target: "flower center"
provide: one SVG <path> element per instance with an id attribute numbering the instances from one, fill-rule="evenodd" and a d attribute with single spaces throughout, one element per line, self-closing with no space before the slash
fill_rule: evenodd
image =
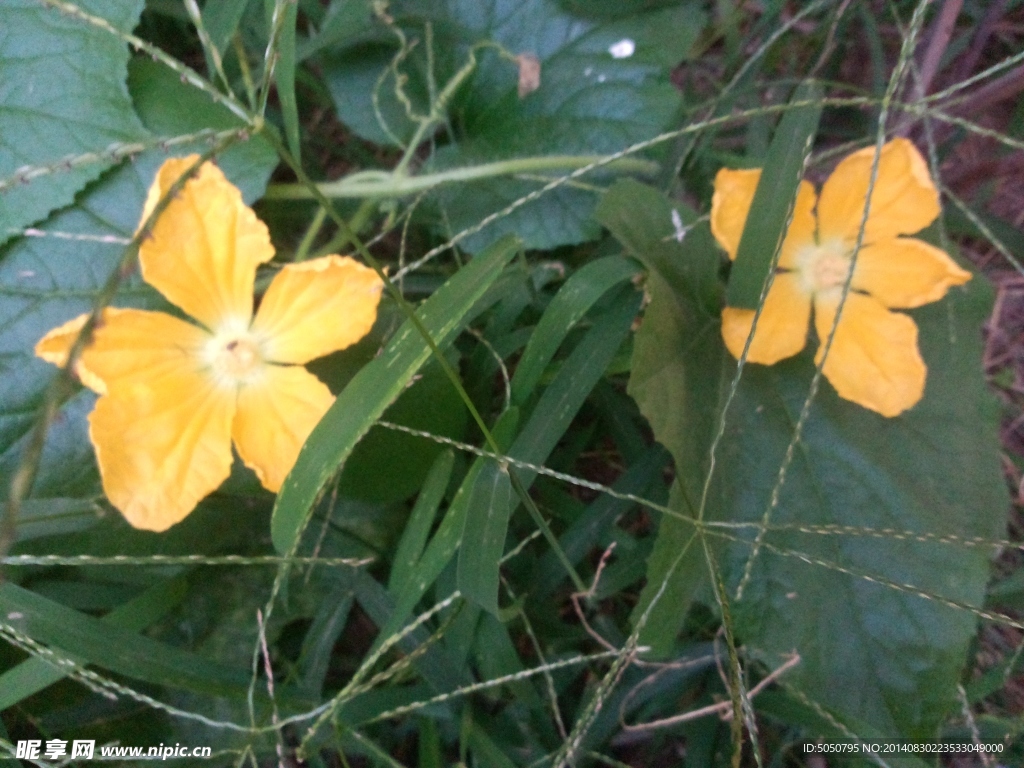
<path id="1" fill-rule="evenodd" d="M 220 383 L 231 386 L 250 382 L 262 373 L 264 366 L 264 359 L 259 340 L 246 331 L 216 334 L 207 344 L 205 357 L 214 375 Z"/>
<path id="2" fill-rule="evenodd" d="M 851 260 L 847 251 L 840 243 L 829 243 L 810 247 L 798 255 L 798 269 L 803 287 L 807 292 L 818 295 L 841 289 L 845 283 L 850 269 Z"/>

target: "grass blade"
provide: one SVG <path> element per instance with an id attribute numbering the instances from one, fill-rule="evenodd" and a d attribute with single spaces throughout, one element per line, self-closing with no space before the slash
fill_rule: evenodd
<path id="1" fill-rule="evenodd" d="M 151 587 L 137 597 L 111 611 L 100 619 L 101 623 L 109 624 L 131 632 L 139 632 L 153 623 L 184 599 L 188 585 L 184 578 L 174 578 Z M 0 675 L 0 712 L 66 677 L 61 670 L 40 658 L 34 657 L 24 661 Z"/>
<path id="2" fill-rule="evenodd" d="M 412 577 L 415 567 L 423 553 L 435 516 L 451 477 L 455 457 L 451 450 L 447 450 L 438 455 L 424 482 L 398 545 L 389 580 L 388 589 L 394 595 L 399 595 Z"/>
<path id="3" fill-rule="evenodd" d="M 786 111 L 777 128 L 757 187 L 732 269 L 726 296 L 727 304 L 733 307 L 756 309 L 769 271 L 781 244 L 793 207 L 797 191 L 821 115 L 822 87 L 814 81 L 799 85 L 790 103 L 804 105 L 792 107 Z"/>
<path id="4" fill-rule="evenodd" d="M 614 255 L 587 264 L 572 275 L 560 289 L 546 309 L 531 337 L 516 368 L 511 384 L 513 402 L 522 405 L 534 390 L 544 371 L 568 333 L 590 309 L 596 301 L 615 285 L 633 278 L 640 271 L 635 263 Z"/>
<path id="5" fill-rule="evenodd" d="M 602 315 L 564 363 L 554 381 L 545 391 L 526 425 L 509 452 L 509 456 L 531 464 L 542 464 L 562 437 L 599 378 L 603 375 L 626 335 L 639 307 L 639 294 L 629 287 L 623 291 L 609 310 Z M 512 510 L 511 497 L 512 482 L 508 470 L 493 461 L 484 469 L 476 487 L 482 495 L 474 494 L 474 501 L 464 527 L 458 567 L 458 585 L 462 594 L 489 612 L 496 614 L 500 563 Z M 524 489 L 528 489 L 537 475 L 533 470 L 515 468 L 516 476 Z M 568 572 L 574 572 L 556 540 L 553 544 Z"/>
<path id="6" fill-rule="evenodd" d="M 245 697 L 248 689 L 248 674 L 246 670 L 230 668 L 177 648 L 137 634 L 133 631 L 70 609 L 11 583 L 0 585 L 0 615 L 4 615 L 14 628 L 38 642 L 57 647 L 73 657 L 134 679 L 181 689 L 221 696 Z"/>
<path id="7" fill-rule="evenodd" d="M 278 59 L 274 73 L 276 87 L 281 108 L 286 137 L 290 151 L 297 163 L 301 161 L 301 146 L 297 99 L 295 87 L 296 71 L 296 33 L 298 2 L 288 3 L 284 12 L 286 16 L 278 40 Z"/>

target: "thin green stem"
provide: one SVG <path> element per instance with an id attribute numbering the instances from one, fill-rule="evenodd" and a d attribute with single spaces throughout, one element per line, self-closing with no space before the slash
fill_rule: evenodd
<path id="1" fill-rule="evenodd" d="M 252 77 L 252 73 L 248 61 L 248 57 L 240 34 L 236 32 L 232 38 L 232 45 L 237 59 L 248 101 L 251 109 L 255 109 L 257 104 L 257 99 L 255 85 Z"/>
<path id="2" fill-rule="evenodd" d="M 297 249 L 294 258 L 294 262 L 300 262 L 308 258 L 309 253 L 311 246 L 321 230 L 327 215 L 326 210 L 319 206 Z"/>
<path id="3" fill-rule="evenodd" d="M 325 197 L 338 199 L 351 198 L 357 199 L 402 197 L 425 191 L 446 183 L 463 182 L 496 177 L 551 170 L 578 169 L 600 163 L 606 158 L 600 155 L 553 155 L 510 159 L 415 176 L 409 176 L 399 172 L 367 171 L 354 174 L 332 182 L 324 182 L 314 185 L 319 193 Z M 268 187 L 265 199 L 314 199 L 317 195 L 303 184 L 290 183 L 286 184 L 273 184 Z M 636 158 L 624 157 L 608 163 L 605 167 L 615 171 L 648 175 L 655 173 L 658 167 L 654 162 Z"/>
<path id="4" fill-rule="evenodd" d="M 223 68 L 220 52 L 210 37 L 204 23 L 200 9 L 196 0 L 184 0 L 184 4 L 196 30 L 202 47 L 209 58 L 211 64 L 227 93 L 231 93 L 231 86 Z"/>
<path id="5" fill-rule="evenodd" d="M 336 253 L 346 248 L 351 242 L 350 233 L 359 233 L 370 219 L 377 207 L 376 200 L 364 200 L 348 223 L 348 231 L 341 229 L 324 245 L 319 248 L 312 256 L 316 257 Z"/>

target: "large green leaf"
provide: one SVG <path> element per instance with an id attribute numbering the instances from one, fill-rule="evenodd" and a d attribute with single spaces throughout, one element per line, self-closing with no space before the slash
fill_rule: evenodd
<path id="1" fill-rule="evenodd" d="M 943 605 L 942 599 L 974 606 L 983 605 L 990 552 L 980 548 L 918 541 L 902 536 L 825 535 L 787 530 L 767 532 L 742 600 L 734 606 L 737 627 L 744 641 L 773 653 L 800 651 L 803 660 L 789 680 L 828 707 L 887 733 L 926 738 L 955 705 L 955 691 L 977 620 L 970 610 Z M 991 291 L 977 278 L 964 290 L 957 289 L 940 302 L 912 312 L 920 330 L 920 348 L 929 370 L 925 398 L 906 414 L 889 420 L 837 397 L 829 385 L 823 383 L 771 515 L 771 524 L 803 526 L 835 525 L 964 537 L 997 538 L 1003 529 L 1007 501 L 1000 472 L 997 435 L 997 408 L 982 378 L 980 328 L 991 310 Z M 733 406 L 720 455 L 715 495 L 732 520 L 760 521 L 769 507 L 778 472 L 802 407 L 813 368 L 810 351 L 774 367 L 748 366 Z M 729 582 L 736 587 L 752 547 L 739 543 L 730 549 Z M 885 586 L 872 579 L 907 585 L 907 590 Z M 828 562 L 832 567 L 804 562 L 801 557 Z M 920 597 L 918 589 L 940 600 Z"/>
<path id="2" fill-rule="evenodd" d="M 106 150 L 109 144 L 140 140 L 146 135 L 134 112 L 125 86 L 128 46 L 116 36 L 80 20 L 65 16 L 35 0 L 6 0 L 3 9 L 3 33 L 0 37 L 0 160 L 0 181 L 14 176 L 23 167 L 58 165 L 65 157 Z M 46 217 L 51 211 L 72 202 L 75 193 L 109 167 L 109 163 L 95 162 L 35 178 L 27 183 L 5 188 L 0 196 L 0 244 L 12 233 Z M 125 0 L 115 3 L 98 0 L 82 0 L 77 4 L 85 11 L 103 17 L 120 30 L 134 27 L 144 4 L 143 0 Z"/>
<path id="3" fill-rule="evenodd" d="M 144 198 L 147 183 L 142 176 L 155 173 L 157 158 L 142 157 L 134 164 L 118 169 L 99 182 L 75 207 L 56 214 L 39 227 L 46 236 L 21 238 L 9 244 L 0 257 L 0 367 L 0 486 L 5 487 L 21 458 L 23 446 L 44 392 L 56 369 L 33 356 L 33 346 L 47 331 L 90 309 L 110 271 L 116 267 L 124 247 L 116 242 L 76 241 L 51 236 L 49 232 L 125 239 L 132 235 Z M 36 496 L 75 495 L 94 492 L 96 476 L 84 418 L 95 400 L 90 392 L 80 392 L 67 403 L 51 429 L 35 489 Z M 135 281 L 128 281 L 117 303 L 135 305 L 151 302 L 154 295 Z"/>
<path id="4" fill-rule="evenodd" d="M 970 610 L 950 607 L 941 600 L 981 606 L 988 576 L 987 553 L 977 548 L 917 541 L 900 535 L 862 536 L 853 531 L 824 534 L 787 530 L 768 531 L 733 615 L 740 639 L 777 666 L 780 654 L 798 651 L 803 661 L 786 679 L 849 723 L 861 723 L 875 733 L 927 738 L 954 703 L 955 688 L 976 623 Z M 996 441 L 996 410 L 982 380 L 980 328 L 991 306 L 990 291 L 977 279 L 967 288 L 913 312 L 930 375 L 924 400 L 901 417 L 889 420 L 842 399 L 823 381 L 770 517 L 770 523 L 801 527 L 832 525 L 968 537 L 998 537 L 1005 512 Z M 602 222 L 650 268 L 647 287 L 651 300 L 636 340 L 630 391 L 676 462 L 678 482 L 669 506 L 692 515 L 707 473 L 710 444 L 735 367 L 720 341 L 718 289 L 714 282 L 715 250 L 700 226 L 687 231 L 680 246 L 668 237 L 671 202 L 632 182 L 622 182 L 607 195 L 599 212 Z M 704 520 L 759 523 L 768 509 L 813 374 L 812 351 L 774 366 L 747 365 L 732 404 L 718 452 Z M 646 640 L 662 651 L 669 650 L 704 564 L 699 546 L 691 546 L 674 570 L 647 626 Z M 693 536 L 693 525 L 663 515 L 640 608 L 645 607 Z M 747 528 L 721 559 L 731 595 L 741 582 L 756 531 Z M 940 599 L 922 598 L 918 590 Z"/>
<path id="5" fill-rule="evenodd" d="M 516 65 L 490 51 L 477 53 L 480 65 L 451 108 L 453 143 L 436 154 L 430 166 L 436 170 L 504 158 L 532 155 L 611 153 L 653 136 L 670 126 L 681 105 L 681 96 L 669 81 L 670 70 L 686 56 L 707 20 L 704 13 L 689 3 L 617 20 L 591 20 L 562 9 L 556 0 L 448 0 L 441 3 L 406 0 L 389 8 L 410 37 L 425 40 L 424 23 L 429 22 L 434 45 L 433 78 L 442 85 L 468 60 L 469 47 L 482 41 L 495 41 L 511 54 L 533 54 L 541 62 L 541 87 L 520 98 Z M 547 248 L 594 238 L 599 233 L 590 216 L 597 199 L 594 191 L 564 186 L 491 225 L 487 231 L 466 241 L 466 247 L 475 252 L 501 232 L 516 232 L 529 248 Z M 376 123 L 372 98 L 377 81 L 396 51 L 393 34 L 380 32 L 374 37 L 364 37 L 359 47 L 337 52 L 325 62 L 325 74 L 341 119 L 366 138 L 386 144 L 392 140 Z M 541 186 L 542 179 L 502 178 L 450 186 L 435 193 L 445 226 L 458 232 Z M 416 126 L 394 94 L 394 75 L 387 75 L 378 91 L 378 105 L 392 135 L 408 141 Z M 423 41 L 399 67 L 409 79 L 406 89 L 419 114 L 428 111 L 428 68 Z"/>

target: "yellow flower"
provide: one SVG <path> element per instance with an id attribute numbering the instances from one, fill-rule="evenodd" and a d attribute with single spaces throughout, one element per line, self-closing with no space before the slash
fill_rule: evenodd
<path id="1" fill-rule="evenodd" d="M 944 252 L 918 239 L 906 237 L 930 225 L 940 213 L 939 197 L 923 158 L 911 142 L 900 138 L 883 145 L 863 238 L 848 294 L 823 372 L 840 396 L 892 418 L 917 403 L 923 394 L 927 369 L 917 347 L 917 326 L 909 316 L 888 309 L 914 308 L 943 298 L 949 287 L 965 283 L 971 277 Z M 818 198 L 810 182 L 801 181 L 792 219 L 782 245 L 778 270 L 768 294 L 746 359 L 768 365 L 798 353 L 804 348 L 813 303 L 816 332 L 821 343 L 815 361 L 820 362 L 849 270 L 864 210 L 875 147 L 869 147 L 845 157 L 825 183 Z M 761 170 L 722 170 L 716 175 L 710 225 L 716 239 L 734 260 Z M 734 357 L 740 357 L 750 332 L 755 311 L 725 307 L 721 320 L 724 342 Z"/>
<path id="2" fill-rule="evenodd" d="M 216 166 L 206 162 L 164 211 L 138 253 L 143 278 L 197 323 L 160 312 L 107 308 L 76 370 L 83 383 L 101 395 L 88 419 L 104 488 L 112 504 L 136 527 L 161 532 L 179 521 L 229 476 L 232 459 L 231 443 L 267 489 L 276 492 L 295 462 L 300 448 L 334 400 L 326 386 L 301 366 L 309 361 L 352 344 L 367 334 L 375 320 L 382 284 L 375 272 L 351 259 L 334 255 L 284 267 L 273 279 L 253 317 L 253 291 L 257 267 L 275 256 L 267 229 Z M 35 347 L 37 356 L 61 366 L 86 319 L 85 314 L 49 332 Z M 163 194 L 197 159 L 193 157 L 165 161 L 150 189 L 141 220 L 145 220 Z"/>

